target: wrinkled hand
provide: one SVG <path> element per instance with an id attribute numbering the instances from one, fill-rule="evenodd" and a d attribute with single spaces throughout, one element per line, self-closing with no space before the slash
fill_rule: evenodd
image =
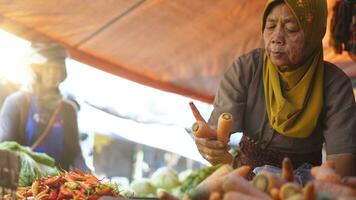
<path id="1" fill-rule="evenodd" d="M 206 160 L 213 165 L 220 164 L 218 163 L 231 164 L 233 160 L 233 159 L 232 155 L 228 152 L 230 146 L 226 145 L 225 145 L 221 142 L 217 140 L 202 138 L 195 137 L 195 142 L 200 153 L 203 157 Z"/>

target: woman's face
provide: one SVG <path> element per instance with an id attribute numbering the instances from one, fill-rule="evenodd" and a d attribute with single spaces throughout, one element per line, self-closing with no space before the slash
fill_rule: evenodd
<path id="1" fill-rule="evenodd" d="M 263 35 L 265 46 L 266 51 L 273 64 L 277 66 L 281 69 L 286 69 L 286 67 L 297 67 L 297 65 L 301 63 L 304 57 L 305 41 L 303 30 L 299 27 L 298 23 L 293 14 L 286 4 L 283 3 L 276 6 L 271 10 L 266 19 Z"/>
<path id="2" fill-rule="evenodd" d="M 61 82 L 62 81 L 63 73 L 63 69 L 62 71 L 63 66 L 54 66 L 57 65 L 63 65 L 60 63 L 50 63 L 43 67 L 43 70 L 41 74 L 41 82 L 44 87 L 50 89 L 57 88 Z"/>

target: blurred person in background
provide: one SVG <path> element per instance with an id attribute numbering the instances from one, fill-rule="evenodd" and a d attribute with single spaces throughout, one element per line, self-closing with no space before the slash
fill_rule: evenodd
<path id="1" fill-rule="evenodd" d="M 22 145 L 31 147 L 33 151 L 45 153 L 54 158 L 58 166 L 64 170 L 68 170 L 72 168 L 78 168 L 84 171 L 88 171 L 81 150 L 79 140 L 79 133 L 77 121 L 77 109 L 73 102 L 64 99 L 59 89 L 59 84 L 65 80 L 67 75 L 66 71 L 65 60 L 67 56 L 65 48 L 55 43 L 35 43 L 31 45 L 34 51 L 31 57 L 30 71 L 33 76 L 32 82 L 28 91 L 19 91 L 7 97 L 1 110 L 0 115 L 0 141 L 15 141 Z"/>

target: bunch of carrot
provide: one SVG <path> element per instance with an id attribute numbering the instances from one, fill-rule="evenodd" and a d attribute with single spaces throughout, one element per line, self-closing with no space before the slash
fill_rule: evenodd
<path id="1" fill-rule="evenodd" d="M 84 173 L 77 169 L 69 172 L 62 172 L 56 176 L 44 178 L 34 181 L 32 185 L 28 187 L 19 187 L 16 195 L 19 200 L 25 199 L 48 200 L 63 200 L 67 199 L 84 200 L 96 200 L 103 196 L 122 197 L 119 193 L 117 185 L 108 183 L 104 183 L 93 175 L 89 173 Z"/>
<path id="2" fill-rule="evenodd" d="M 291 162 L 288 158 L 284 158 L 282 165 L 282 174 L 280 175 L 265 171 L 256 175 L 252 181 L 248 181 L 246 178 L 250 171 L 250 167 L 244 166 L 233 170 L 230 165 L 224 165 L 218 169 L 195 188 L 186 194 L 182 200 L 270 200 L 315 200 L 330 199 L 356 200 L 356 178 L 352 177 L 342 178 L 335 172 L 335 168 L 332 163 L 327 162 L 320 166 L 312 168 L 311 173 L 315 179 L 309 182 L 303 187 L 294 182 L 293 167 Z M 177 198 L 167 194 L 161 194 L 161 200 L 178 200 Z"/>
<path id="3" fill-rule="evenodd" d="M 212 139 L 216 139 L 226 145 L 227 145 L 229 141 L 230 133 L 233 123 L 233 118 L 231 114 L 229 113 L 222 113 L 219 118 L 218 121 L 217 126 L 217 130 L 215 130 L 209 126 L 200 113 L 192 101 L 189 104 L 196 121 L 192 126 L 192 130 L 195 137 L 202 138 Z M 229 162 L 233 159 L 231 154 L 227 153 L 225 156 L 228 158 L 224 159 L 228 162 Z"/>

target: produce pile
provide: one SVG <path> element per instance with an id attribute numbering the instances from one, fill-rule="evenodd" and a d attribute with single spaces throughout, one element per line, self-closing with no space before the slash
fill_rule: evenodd
<path id="1" fill-rule="evenodd" d="M 193 171 L 189 170 L 188 171 L 184 171 L 178 174 L 174 169 L 167 167 L 163 167 L 154 172 L 151 178 L 143 178 L 134 180 L 130 185 L 130 188 L 133 193 L 132 196 L 139 197 L 155 197 L 159 196 L 159 193 L 163 191 L 173 194 L 178 197 L 183 197 L 185 193 L 189 191 L 194 188 L 207 177 L 210 175 L 221 166 L 221 165 L 212 166 L 203 168 L 197 171 Z"/>
<path id="2" fill-rule="evenodd" d="M 83 200 L 94 200 L 98 199 L 103 196 L 122 197 L 120 193 L 116 184 L 104 183 L 93 175 L 89 173 L 84 173 L 77 169 L 69 172 L 61 172 L 56 176 L 49 176 L 45 178 L 41 178 L 33 182 L 31 186 L 25 187 L 19 187 L 16 195 L 19 200 L 31 199 L 42 200 L 64 200 L 68 199 Z"/>
<path id="3" fill-rule="evenodd" d="M 228 165 L 223 165 L 203 181 L 195 188 L 189 191 L 184 195 L 183 200 L 231 200 L 235 199 L 242 200 L 329 200 L 356 200 L 356 177 L 351 177 L 341 178 L 335 171 L 335 167 L 333 163 L 329 162 L 324 163 L 320 166 L 311 169 L 311 173 L 314 178 L 303 187 L 294 182 L 293 169 L 290 160 L 286 158 L 283 162 L 281 175 L 266 171 L 259 173 L 249 182 L 246 178 L 251 170 L 249 166 L 243 166 L 234 170 Z M 159 196 L 161 200 L 177 200 L 180 198 L 166 192 L 161 192 Z"/>

